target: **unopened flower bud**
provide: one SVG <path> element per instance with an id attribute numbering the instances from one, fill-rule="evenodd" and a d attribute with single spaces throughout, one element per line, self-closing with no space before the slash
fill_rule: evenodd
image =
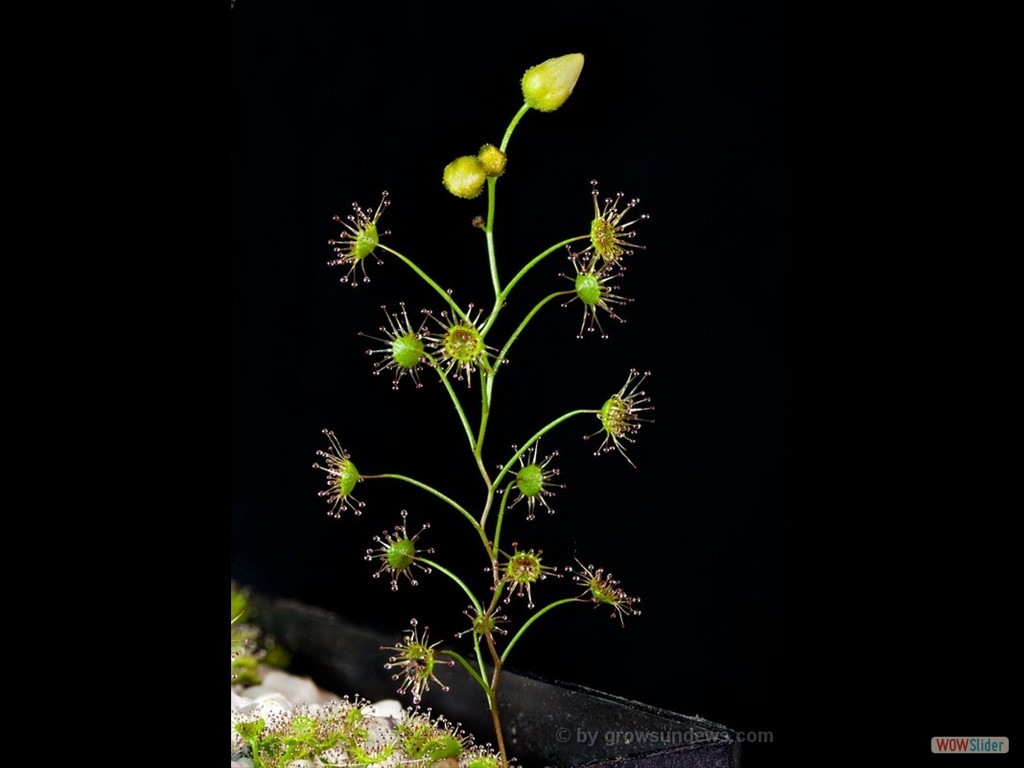
<path id="1" fill-rule="evenodd" d="M 580 52 L 550 59 L 527 70 L 522 79 L 522 89 L 526 103 L 531 107 L 543 112 L 549 112 L 558 109 L 571 94 L 583 67 L 584 57 Z"/>
<path id="2" fill-rule="evenodd" d="M 506 161 L 506 154 L 492 144 L 485 144 L 480 150 L 477 157 L 484 169 L 487 176 L 492 177 L 497 177 L 501 176 L 505 169 Z"/>
<path id="3" fill-rule="evenodd" d="M 473 156 L 462 156 L 449 163 L 445 168 L 443 174 L 443 183 L 447 190 L 457 197 L 468 199 L 472 199 L 478 196 L 483 189 L 486 178 L 486 171 L 478 158 Z"/>

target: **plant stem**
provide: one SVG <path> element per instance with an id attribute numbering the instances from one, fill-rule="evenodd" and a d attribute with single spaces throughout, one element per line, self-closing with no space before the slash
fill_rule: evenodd
<path id="1" fill-rule="evenodd" d="M 478 454 L 477 458 L 478 466 L 488 487 L 487 496 L 480 520 L 477 523 L 481 531 L 485 531 L 485 527 L 490 510 L 493 506 L 494 490 L 483 462 L 482 458 Z M 494 557 L 492 552 L 492 558 Z"/>
<path id="2" fill-rule="evenodd" d="M 497 651 L 491 630 L 485 628 L 484 636 L 494 664 L 490 687 L 489 705 L 495 730 L 497 743 L 503 766 L 507 767 L 509 765 L 502 732 L 497 696 L 498 687 L 502 666 L 502 660 Z"/>
<path id="3" fill-rule="evenodd" d="M 463 589 L 463 590 L 469 597 L 473 606 L 479 614 L 483 615 L 483 609 L 477 598 L 462 580 L 452 572 L 443 566 L 427 558 L 417 556 L 416 559 L 422 563 L 445 574 Z"/>
<path id="4" fill-rule="evenodd" d="M 495 487 L 491 480 L 482 456 L 483 445 L 490 413 L 492 384 L 495 374 L 482 371 L 480 373 L 481 387 L 481 412 L 480 425 L 475 447 L 474 454 L 479 470 L 487 488 L 487 496 L 482 514 L 479 523 L 480 529 L 484 531 L 489 512 L 492 507 Z M 488 551 L 493 560 L 495 556 L 490 549 Z"/>
<path id="5" fill-rule="evenodd" d="M 501 760 L 502 768 L 508 768 L 509 764 L 503 738 L 496 693 L 492 690 L 491 696 L 489 698 L 489 706 L 495 731 L 497 743 Z M 499 673 L 495 671 L 495 677 Z"/>
<path id="6" fill-rule="evenodd" d="M 492 601 L 492 605 L 490 609 L 493 612 L 496 608 L 500 598 L 503 593 L 506 582 L 500 580 L 494 590 L 494 595 Z"/>
<path id="7" fill-rule="evenodd" d="M 487 177 L 488 197 L 488 211 L 486 224 L 484 228 L 485 237 L 488 254 L 490 271 L 496 300 L 496 310 L 500 300 L 501 290 L 497 268 L 496 254 L 494 242 L 493 230 L 495 211 L 496 177 Z M 497 312 L 492 311 L 492 316 Z"/>
<path id="8" fill-rule="evenodd" d="M 493 487 L 498 486 L 506 475 L 513 463 L 521 456 L 539 439 L 545 434 L 556 426 L 569 419 L 577 415 L 588 414 L 596 414 L 600 411 L 592 409 L 578 409 L 565 414 L 557 418 L 544 427 L 528 440 L 523 447 L 519 449 L 503 467 L 493 482 Z"/>
<path id="9" fill-rule="evenodd" d="M 524 318 L 520 324 L 507 341 L 495 360 L 495 371 L 501 365 L 509 349 L 514 342 L 539 310 L 550 301 L 563 296 L 571 295 L 575 292 L 571 290 L 566 290 L 553 293 L 541 300 Z"/>
<path id="10" fill-rule="evenodd" d="M 446 374 L 437 364 L 432 356 L 427 355 L 426 358 L 436 370 L 452 401 L 465 431 L 472 451 L 476 452 L 476 443 L 467 417 L 459 399 Z"/>
<path id="11" fill-rule="evenodd" d="M 497 484 L 491 481 L 482 457 L 483 444 L 489 417 L 494 378 L 498 369 L 498 365 L 490 366 L 485 352 L 481 368 L 481 420 L 474 450 L 474 455 L 483 478 L 488 487 L 488 494 L 479 523 L 480 529 L 484 531 L 489 512 L 493 504 L 494 490 Z M 488 178 L 488 214 L 484 229 L 491 275 L 496 298 L 495 305 L 485 324 L 481 337 L 486 336 L 486 330 L 492 326 L 500 310 L 504 300 L 498 275 L 493 233 L 496 203 L 496 178 Z M 505 152 L 513 132 L 521 119 L 531 109 L 525 102 L 511 120 L 507 127 L 500 146 L 500 151 Z M 496 564 L 496 554 L 488 546 L 487 550 L 492 562 Z M 495 362 L 499 364 L 503 356 L 499 356 Z M 486 541 L 486 534 L 481 534 Z"/>
<path id="12" fill-rule="evenodd" d="M 573 242 L 588 239 L 590 235 L 581 235 L 564 240 L 550 247 L 527 263 L 505 287 L 498 296 L 495 309 L 482 330 L 482 336 L 486 334 L 497 317 L 498 311 L 516 284 L 535 266 L 542 260 L 555 251 Z"/>
<path id="13" fill-rule="evenodd" d="M 509 124 L 504 135 L 502 142 L 499 148 L 502 152 L 506 151 L 508 143 L 515 128 L 521 119 L 530 109 L 529 105 L 525 103 L 523 105 L 512 119 Z"/>
<path id="14" fill-rule="evenodd" d="M 392 473 L 371 475 L 362 475 L 363 479 L 394 479 L 404 481 L 427 491 L 448 504 L 464 516 L 478 533 L 482 540 L 487 552 L 491 554 L 491 546 L 483 529 L 467 510 L 449 497 L 422 482 L 403 475 Z"/>
<path id="15" fill-rule="evenodd" d="M 474 448 L 474 456 L 477 458 L 480 469 L 485 481 L 490 487 L 490 481 L 486 468 L 482 462 L 482 454 L 483 444 L 490 412 L 490 392 L 489 381 L 494 378 L 494 373 L 488 373 L 481 368 L 480 372 L 481 414 L 479 429 Z"/>
<path id="16" fill-rule="evenodd" d="M 514 483 L 514 480 L 508 483 L 503 494 L 497 518 L 494 536 L 492 544 L 493 552 L 497 554 L 499 547 L 499 543 L 504 514 L 511 489 Z"/>
<path id="17" fill-rule="evenodd" d="M 409 258 L 397 251 L 382 243 L 378 243 L 378 247 L 394 255 L 403 261 L 442 297 L 459 317 L 468 322 L 468 316 L 457 304 L 449 293 L 443 289 L 431 278 L 413 262 Z"/>
<path id="18" fill-rule="evenodd" d="M 486 676 L 486 669 L 480 649 L 480 635 L 474 631 L 474 648 L 480 671 L 481 677 Z M 489 688 L 488 690 L 488 697 L 489 695 Z"/>
<path id="19" fill-rule="evenodd" d="M 575 602 L 583 602 L 577 597 L 561 599 L 548 605 L 536 613 L 527 621 L 523 625 L 508 643 L 500 657 L 500 662 L 504 662 L 512 648 L 529 627 L 543 615 L 557 606 Z"/>
<path id="20" fill-rule="evenodd" d="M 490 696 L 490 689 L 481 675 L 476 671 L 472 667 L 466 659 L 456 652 L 451 650 L 447 650 L 440 651 L 440 654 L 450 656 L 462 665 L 470 674 L 473 678 L 483 689 L 489 700 Z"/>

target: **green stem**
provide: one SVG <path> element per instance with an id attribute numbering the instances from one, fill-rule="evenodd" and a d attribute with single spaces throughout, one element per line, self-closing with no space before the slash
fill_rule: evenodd
<path id="1" fill-rule="evenodd" d="M 436 362 L 432 356 L 426 354 L 426 358 L 436 370 L 452 401 L 460 419 L 470 444 L 471 449 L 475 454 L 476 448 L 476 444 L 469 421 L 459 399 L 446 374 Z"/>
<path id="2" fill-rule="evenodd" d="M 481 399 L 481 415 L 480 424 L 474 450 L 474 455 L 479 461 L 482 456 L 482 452 L 483 444 L 490 412 L 490 391 L 489 382 L 495 375 L 479 368 Z M 486 481 L 487 475 L 486 469 L 481 462 L 480 467 Z"/>
<path id="3" fill-rule="evenodd" d="M 488 197 L 488 212 L 484 230 L 490 270 L 495 297 L 495 304 L 485 328 L 490 328 L 500 310 L 503 299 L 498 271 L 494 238 L 494 224 L 496 205 L 496 187 L 497 177 L 488 177 L 487 181 Z M 522 117 L 529 111 L 530 107 L 525 102 L 507 126 L 499 151 L 504 153 L 506 149 L 512 134 Z M 486 336 L 486 330 L 482 335 Z"/>
<path id="4" fill-rule="evenodd" d="M 474 517 L 463 507 L 449 497 L 422 482 L 403 475 L 391 473 L 368 475 L 362 475 L 363 479 L 391 479 L 402 480 L 429 492 L 449 505 L 459 512 L 470 521 L 474 528 L 478 530 L 483 538 L 489 551 L 490 548 L 484 533 L 479 527 Z"/>
<path id="5" fill-rule="evenodd" d="M 474 450 L 474 455 L 483 478 L 488 487 L 488 494 L 479 524 L 481 535 L 486 540 L 484 529 L 493 501 L 495 484 L 491 481 L 482 457 L 483 444 L 489 418 L 493 380 L 497 372 L 497 365 L 491 366 L 485 352 L 481 366 L 481 419 Z M 498 274 L 493 232 L 496 203 L 496 178 L 488 178 L 488 210 L 487 219 L 484 229 L 491 275 L 495 294 L 495 305 L 484 327 L 490 329 L 502 305 L 500 281 Z M 513 132 L 521 119 L 531 109 L 525 102 L 514 116 L 507 127 L 501 143 L 500 150 L 505 152 Z M 487 550 L 493 562 L 496 557 L 488 545 Z"/>
<path id="6" fill-rule="evenodd" d="M 505 748 L 498 707 L 497 698 L 498 687 L 502 666 L 502 661 L 498 654 L 491 631 L 486 630 L 484 636 L 493 661 L 493 671 L 489 691 L 488 701 L 503 767 L 508 768 L 509 764 Z"/>
<path id="7" fill-rule="evenodd" d="M 509 349 L 534 316 L 549 302 L 559 297 L 572 295 L 574 291 L 568 290 L 553 293 L 541 300 L 524 318 L 520 324 L 507 341 L 495 360 L 495 371 L 501 365 Z"/>
<path id="8" fill-rule="evenodd" d="M 490 411 L 492 383 L 495 375 L 481 370 L 480 375 L 481 405 L 481 412 L 480 425 L 475 447 L 474 454 L 481 475 L 487 487 L 487 496 L 482 514 L 479 523 L 480 529 L 484 531 L 488 515 L 493 503 L 494 488 L 482 456 L 482 452 Z"/>
<path id="9" fill-rule="evenodd" d="M 501 144 L 499 148 L 502 152 L 506 151 L 508 143 L 515 128 L 521 119 L 530 109 L 529 105 L 525 103 L 523 105 L 512 119 L 507 128 Z"/>
<path id="10" fill-rule="evenodd" d="M 493 482 L 493 487 L 497 487 L 511 467 L 513 463 L 521 457 L 532 445 L 536 441 L 549 431 L 563 422 L 575 416 L 585 414 L 596 414 L 600 411 L 592 409 L 580 409 L 564 414 L 551 422 L 540 430 L 525 443 L 523 447 L 519 449 L 503 467 Z"/>
<path id="11" fill-rule="evenodd" d="M 489 512 L 493 504 L 494 490 L 483 462 L 483 458 L 477 457 L 478 466 L 486 483 L 488 484 L 488 492 L 481 518 L 478 524 L 481 530 L 484 532 Z M 488 549 L 489 553 L 492 550 Z"/>
<path id="12" fill-rule="evenodd" d="M 494 384 L 495 376 L 491 375 L 487 380 L 486 385 L 486 395 L 489 405 L 492 401 L 493 386 Z"/>
<path id="13" fill-rule="evenodd" d="M 590 235 L 581 235 L 564 240 L 550 247 L 528 262 L 505 287 L 498 296 L 496 303 L 496 308 L 480 333 L 485 336 L 498 315 L 497 311 L 503 304 L 514 287 L 529 271 L 550 254 L 573 242 L 589 239 Z"/>
<path id="14" fill-rule="evenodd" d="M 468 318 L 466 314 L 457 304 L 448 292 L 443 289 L 431 278 L 413 262 L 406 256 L 382 243 L 377 246 L 402 260 L 442 297 L 459 317 L 468 322 Z"/>
<path id="15" fill-rule="evenodd" d="M 504 491 L 497 518 L 494 537 L 492 544 L 494 552 L 498 551 L 504 513 L 512 487 L 515 481 L 514 480 L 509 482 Z"/>
<path id="16" fill-rule="evenodd" d="M 442 650 L 440 654 L 449 656 L 461 664 L 469 673 L 472 677 L 481 687 L 484 691 L 486 696 L 490 698 L 490 690 L 487 684 L 481 675 L 476 671 L 472 667 L 467 660 L 455 651 L 447 650 Z"/>
<path id="17" fill-rule="evenodd" d="M 492 611 L 496 609 L 499 601 L 504 591 L 507 581 L 503 580 L 500 580 L 495 589 L 495 595 L 494 595 Z"/>
<path id="18" fill-rule="evenodd" d="M 429 559 L 417 556 L 416 559 L 422 563 L 445 574 L 462 588 L 464 592 L 468 595 L 474 608 L 477 610 L 478 614 L 482 615 L 483 611 L 482 607 L 478 600 L 472 592 L 461 579 L 448 569 Z"/>
<path id="19" fill-rule="evenodd" d="M 496 308 L 500 303 L 501 290 L 498 273 L 493 231 L 495 211 L 496 177 L 488 177 L 487 181 L 488 195 L 488 208 L 487 221 L 484 229 L 490 269 L 496 301 Z M 492 318 L 494 313 L 492 310 Z"/>
<path id="20" fill-rule="evenodd" d="M 551 294 L 540 301 L 524 318 L 496 357 L 493 367 L 493 372 L 487 377 L 481 377 L 482 402 L 482 413 L 480 431 L 476 446 L 476 455 L 485 481 L 491 483 L 480 458 L 487 419 L 489 414 L 494 382 L 497 372 L 502 364 L 509 349 L 536 314 L 550 301 L 562 296 L 572 295 L 573 291 L 563 291 Z M 480 523 L 481 527 L 486 524 L 487 517 L 492 504 L 493 490 L 501 480 L 489 485 L 490 491 Z"/>
<path id="21" fill-rule="evenodd" d="M 485 530 L 486 523 L 491 509 L 493 505 L 494 491 L 494 487 L 490 484 L 488 487 L 488 493 L 484 508 L 479 523 L 481 530 Z M 485 475 L 485 481 L 489 482 L 489 478 Z M 496 557 L 492 550 L 492 559 Z M 484 471 L 481 461 L 481 470 Z"/>
<path id="22" fill-rule="evenodd" d="M 507 645 L 500 657 L 503 664 L 509 653 L 515 644 L 530 626 L 546 613 L 556 607 L 562 605 L 575 602 L 584 602 L 578 598 L 574 597 L 560 600 L 546 606 L 535 614 L 527 621 L 523 625 Z"/>
<path id="23" fill-rule="evenodd" d="M 480 671 L 482 678 L 486 676 L 486 669 L 480 648 L 480 635 L 474 632 L 474 648 Z M 488 696 L 490 693 L 488 689 Z"/>

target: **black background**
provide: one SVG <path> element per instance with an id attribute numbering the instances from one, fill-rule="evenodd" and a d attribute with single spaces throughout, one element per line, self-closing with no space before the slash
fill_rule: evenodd
<path id="1" fill-rule="evenodd" d="M 548 614 L 517 647 L 510 665 L 726 724 L 737 731 L 773 731 L 774 743 L 744 747 L 747 765 L 787 764 L 793 749 L 794 558 L 793 253 L 793 18 L 789 3 L 680 3 L 668 12 L 642 2 L 608 8 L 581 3 L 531 4 L 502 13 L 482 6 L 463 14 L 427 6 L 239 0 L 231 13 L 231 576 L 257 588 L 319 604 L 396 635 L 414 615 L 440 640 L 463 628 L 465 598 L 438 573 L 394 594 L 362 556 L 373 535 L 399 522 L 399 509 L 408 509 L 411 530 L 432 523 L 421 542 L 483 589 L 483 559 L 464 521 L 431 497 L 403 484 L 377 480 L 358 486 L 365 514 L 331 520 L 317 494 L 325 478 L 311 466 L 325 427 L 333 428 L 361 471 L 414 475 L 476 508 L 483 490 L 447 397 L 435 378 L 392 392 L 389 376 L 374 377 L 359 331 L 374 333 L 384 318 L 379 305 L 440 308 L 439 300 L 393 257 L 369 265 L 372 283 L 356 288 L 340 284 L 327 241 L 339 232 L 331 216 L 376 204 L 385 188 L 393 201 L 381 223 L 388 244 L 413 258 L 460 301 L 487 304 L 490 291 L 483 237 L 469 222 L 486 211 L 486 196 L 468 202 L 451 197 L 439 183 L 444 164 L 500 137 L 522 100 L 518 82 L 524 69 L 549 57 L 579 50 L 587 60 L 573 97 L 554 114 L 527 113 L 511 139 L 507 172 L 498 184 L 496 238 L 502 278 L 554 241 L 586 232 L 592 215 L 589 180 L 596 179 L 604 196 L 621 190 L 652 218 L 636 228 L 645 250 L 633 255 L 619 288 L 636 301 L 621 311 L 628 323 L 604 322 L 611 338 L 577 337 L 580 305 L 548 305 L 521 337 L 498 381 L 485 458 L 493 468 L 538 427 L 568 409 L 600 406 L 633 367 L 653 372 L 645 386 L 657 410 L 630 452 L 637 470 L 616 454 L 594 457 L 581 436 L 598 428 L 591 417 L 570 421 L 543 440 L 543 451 L 557 449 L 564 489 L 551 501 L 558 514 L 526 523 L 520 506 L 510 513 L 503 540 L 541 549 L 552 563 L 591 562 L 611 569 L 644 610 L 621 628 L 602 611 L 572 606 Z M 562 255 L 553 255 L 521 282 L 494 332 L 502 340 L 537 299 L 566 285 L 558 273 L 572 270 Z M 568 595 L 572 586 L 549 580 L 534 590 L 538 603 Z M 514 620 L 527 615 L 518 599 L 507 610 Z M 475 387 L 466 407 L 478 407 Z"/>

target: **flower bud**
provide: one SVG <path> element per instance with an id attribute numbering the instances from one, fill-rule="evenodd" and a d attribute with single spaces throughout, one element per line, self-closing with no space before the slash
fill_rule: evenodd
<path id="1" fill-rule="evenodd" d="M 469 156 L 462 156 L 449 163 L 445 168 L 443 174 L 443 183 L 447 190 L 455 196 L 466 199 L 473 199 L 481 193 L 486 179 L 486 172 L 483 165 L 477 157 Z"/>
<path id="2" fill-rule="evenodd" d="M 527 70 L 522 79 L 522 89 L 526 103 L 531 107 L 543 112 L 549 112 L 558 109 L 571 94 L 583 67 L 584 57 L 580 52 L 550 59 Z"/>
<path id="3" fill-rule="evenodd" d="M 498 177 L 502 175 L 505 169 L 506 161 L 506 154 L 492 144 L 485 144 L 480 150 L 477 157 L 484 169 L 487 176 L 492 177 Z"/>

